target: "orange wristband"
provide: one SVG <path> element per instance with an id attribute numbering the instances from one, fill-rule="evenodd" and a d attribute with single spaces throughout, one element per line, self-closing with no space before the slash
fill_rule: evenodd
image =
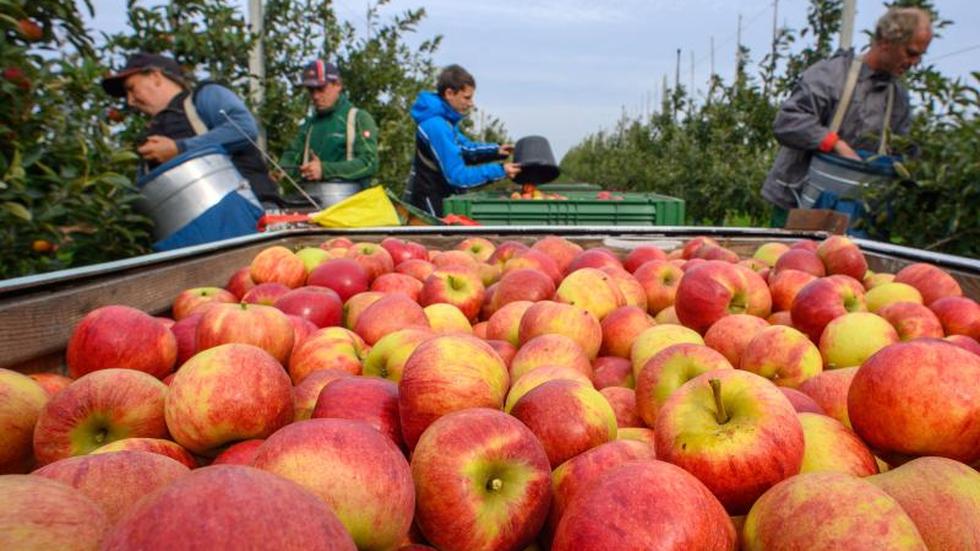
<path id="1" fill-rule="evenodd" d="M 828 132 L 827 134 L 818 146 L 818 150 L 825 153 L 831 152 L 836 144 L 840 138 L 836 132 Z"/>

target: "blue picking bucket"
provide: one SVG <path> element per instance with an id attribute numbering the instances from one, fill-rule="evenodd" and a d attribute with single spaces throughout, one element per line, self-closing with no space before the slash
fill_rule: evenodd
<path id="1" fill-rule="evenodd" d="M 879 157 L 872 161 L 858 161 L 824 153 L 817 153 L 811 159 L 808 175 L 801 189 L 798 199 L 801 208 L 814 208 L 823 193 L 832 194 L 840 199 L 860 199 L 864 190 L 885 180 L 889 180 L 897 176 L 892 164 L 893 157 Z"/>

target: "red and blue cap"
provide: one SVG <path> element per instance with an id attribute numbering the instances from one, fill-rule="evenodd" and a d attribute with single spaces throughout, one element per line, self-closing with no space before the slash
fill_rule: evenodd
<path id="1" fill-rule="evenodd" d="M 302 86 L 310 88 L 319 88 L 325 86 L 330 83 L 340 81 L 340 74 L 338 68 L 333 64 L 320 59 L 316 59 L 307 64 L 302 71 L 301 82 Z"/>

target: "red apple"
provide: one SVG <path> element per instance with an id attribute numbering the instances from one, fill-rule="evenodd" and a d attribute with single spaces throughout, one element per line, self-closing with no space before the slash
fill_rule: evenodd
<path id="1" fill-rule="evenodd" d="M 170 328 L 175 337 L 177 345 L 177 356 L 175 365 L 179 367 L 197 352 L 196 333 L 198 324 L 203 314 L 204 313 L 197 312 L 186 317 L 177 322 Z"/>
<path id="2" fill-rule="evenodd" d="M 308 320 L 318 327 L 339 326 L 341 322 L 343 304 L 338 294 L 330 288 L 311 285 L 306 285 L 292 290 L 277 299 L 274 306 L 285 313 L 295 315 Z"/>
<path id="3" fill-rule="evenodd" d="M 407 275 L 422 282 L 435 270 L 435 265 L 426 260 L 418 259 L 409 259 L 395 265 L 395 272 Z"/>
<path id="4" fill-rule="evenodd" d="M 353 296 L 344 303 L 344 326 L 353 331 L 362 312 L 386 295 L 378 292 L 366 291 Z"/>
<path id="5" fill-rule="evenodd" d="M 648 427 L 653 427 L 661 409 L 671 395 L 686 382 L 700 375 L 711 371 L 733 369 L 732 365 L 717 351 L 702 345 L 685 343 L 668 346 L 660 351 L 644 364 L 636 379 L 636 404 L 638 413 Z"/>
<path id="6" fill-rule="evenodd" d="M 509 413 L 518 400 L 531 390 L 546 382 L 554 380 L 572 380 L 588 385 L 592 384 L 588 377 L 580 371 L 561 365 L 544 365 L 526 373 L 518 378 L 511 377 L 512 382 L 504 406 L 503 410 Z"/>
<path id="7" fill-rule="evenodd" d="M 71 378 L 56 373 L 46 372 L 30 373 L 28 376 L 41 386 L 49 397 L 61 391 L 72 382 Z"/>
<path id="8" fill-rule="evenodd" d="M 114 551 L 126 549 L 162 550 L 182 548 L 219 549 L 248 549 L 256 546 L 258 542 L 268 547 L 329 551 L 353 551 L 357 548 L 335 513 L 321 500 L 295 483 L 259 469 L 237 465 L 217 465 L 196 470 L 139 502 L 132 511 L 110 530 L 101 549 Z"/>
<path id="9" fill-rule="evenodd" d="M 773 269 L 773 273 L 777 275 L 789 270 L 794 270 L 806 273 L 816 277 L 824 277 L 826 275 L 826 269 L 820 257 L 814 252 L 803 249 L 792 249 L 780 256 Z"/>
<path id="10" fill-rule="evenodd" d="M 826 266 L 828 274 L 840 274 L 847 275 L 859 281 L 863 279 L 868 269 L 866 259 L 858 246 L 847 237 L 839 235 L 832 235 L 820 243 L 817 248 L 816 253 Z"/>
<path id="11" fill-rule="evenodd" d="M 408 260 L 418 260 L 427 261 L 428 257 L 428 251 L 423 245 L 409 240 L 404 240 L 394 237 L 387 237 L 379 243 L 391 256 L 395 266 Z"/>
<path id="12" fill-rule="evenodd" d="M 621 428 L 634 427 L 645 427 L 643 420 L 640 417 L 636 405 L 636 395 L 633 389 L 614 386 L 601 389 L 599 392 L 607 399 L 615 414 L 617 427 Z"/>
<path id="13" fill-rule="evenodd" d="M 387 334 L 375 343 L 365 357 L 363 364 L 363 375 L 381 377 L 396 382 L 400 381 L 404 368 L 405 363 L 417 347 L 422 343 L 435 335 L 432 330 L 422 327 L 411 327 Z"/>
<path id="14" fill-rule="evenodd" d="M 447 303 L 458 307 L 469 320 L 476 320 L 484 299 L 485 289 L 482 282 L 476 274 L 468 269 L 456 267 L 446 267 L 435 270 L 425 281 L 419 299 L 419 305 L 426 306 L 436 303 Z"/>
<path id="15" fill-rule="evenodd" d="M 297 347 L 290 358 L 288 366 L 289 375 L 294 384 L 301 384 L 310 374 L 320 370 L 329 369 L 346 371 L 352 375 L 359 375 L 362 371 L 362 363 L 366 353 L 366 347 L 360 337 L 343 328 L 335 327 L 328 327 L 315 332 Z"/>
<path id="16" fill-rule="evenodd" d="M 41 412 L 34 430 L 34 454 L 39 464 L 43 465 L 71 456 L 86 454 L 107 443 L 124 438 L 135 437 L 166 438 L 167 432 L 164 416 L 164 400 L 167 394 L 167 386 L 147 373 L 126 369 L 103 369 L 81 377 L 51 399 Z"/>
<path id="17" fill-rule="evenodd" d="M 622 294 L 625 300 L 625 305 L 638 307 L 645 311 L 648 309 L 648 302 L 645 288 L 639 282 L 632 274 L 623 269 L 607 266 L 599 269 L 611 277 L 616 286 Z"/>
<path id="18" fill-rule="evenodd" d="M 357 294 L 368 290 L 371 279 L 366 269 L 358 262 L 349 258 L 338 258 L 328 260 L 318 266 L 310 273 L 307 284 L 312 285 L 326 287 L 334 290 L 344 303 L 351 297 Z"/>
<path id="19" fill-rule="evenodd" d="M 86 550 L 101 549 L 100 544 L 111 524 L 101 506 L 82 492 L 61 482 L 35 475 L 0 475 L 0 493 L 3 497 L 3 504 L 0 508 L 0 546 L 5 549 L 20 550 L 71 549 Z"/>
<path id="20" fill-rule="evenodd" d="M 428 319 L 420 305 L 402 294 L 389 294 L 382 297 L 363 310 L 357 319 L 354 331 L 365 340 L 367 344 L 373 345 L 386 335 L 398 330 L 413 326 L 429 327 Z"/>
<path id="21" fill-rule="evenodd" d="M 768 242 L 759 246 L 755 251 L 752 258 L 761 261 L 770 267 L 773 267 L 781 256 L 790 250 L 789 246 L 780 242 Z"/>
<path id="22" fill-rule="evenodd" d="M 427 540 L 440 549 L 447 551 L 469 551 L 479 549 L 523 549 L 534 541 L 546 518 L 551 500 L 548 459 L 541 445 L 530 430 L 511 416 L 491 409 L 477 408 L 451 413 L 437 420 L 424 432 L 412 457 L 411 467 L 417 495 L 416 522 Z"/>
<path id="23" fill-rule="evenodd" d="M 488 339 L 490 340 L 484 339 L 495 351 L 504 363 L 505 367 L 509 370 L 513 359 L 516 355 L 517 349 L 507 341 Z M 479 336 L 474 327 L 474 335 L 478 337 Z"/>
<path id="24" fill-rule="evenodd" d="M 632 365 L 628 359 L 614 356 L 600 356 L 593 363 L 593 382 L 595 387 L 600 390 L 607 387 L 614 386 L 620 386 L 628 388 L 634 388 L 635 382 L 632 371 Z"/>
<path id="25" fill-rule="evenodd" d="M 626 463 L 597 476 L 593 482 L 579 491 L 568 503 L 556 529 L 552 551 L 594 551 L 614 549 L 734 549 L 736 545 L 736 530 L 721 504 L 701 482 L 681 469 L 658 460 Z"/>
<path id="26" fill-rule="evenodd" d="M 943 339 L 946 341 L 975 354 L 980 355 L 980 342 L 965 335 L 951 335 Z"/>
<path id="27" fill-rule="evenodd" d="M 954 296 L 950 296 L 937 299 L 931 302 L 929 307 L 936 315 L 940 321 L 947 335 L 958 334 L 968 336 L 976 340 L 980 338 L 980 305 L 974 300 L 966 297 Z"/>
<path id="28" fill-rule="evenodd" d="M 0 368 L 0 430 L 0 475 L 29 472 L 33 462 L 32 438 L 37 421 L 49 397 L 42 386 L 27 376 L 15 371 Z"/>
<path id="29" fill-rule="evenodd" d="M 516 270 L 529 269 L 535 270 L 543 273 L 553 280 L 556 286 L 561 282 L 562 277 L 562 273 L 550 256 L 537 250 L 529 249 L 518 253 L 504 263 L 502 270 L 502 276 Z"/>
<path id="30" fill-rule="evenodd" d="M 810 397 L 830 416 L 838 420 L 847 427 L 852 428 L 848 414 L 848 395 L 850 386 L 858 367 L 854 367 L 824 371 L 802 382 L 798 389 Z"/>
<path id="31" fill-rule="evenodd" d="M 600 247 L 595 247 L 583 251 L 576 256 L 567 267 L 565 273 L 570 274 L 582 268 L 593 268 L 598 269 L 607 266 L 620 269 L 624 269 L 623 265 L 616 255 L 607 249 Z"/>
<path id="32" fill-rule="evenodd" d="M 791 244 L 790 247 L 792 249 L 803 249 L 811 251 L 815 253 L 818 247 L 818 242 L 808 239 L 801 239 Z"/>
<path id="33" fill-rule="evenodd" d="M 726 315 L 737 314 L 746 314 L 764 317 L 769 315 L 771 308 L 771 298 L 765 284 L 758 275 L 745 268 L 741 269 L 726 262 L 712 260 L 685 272 L 677 289 L 675 308 L 679 320 L 686 326 L 703 333 L 715 322 Z M 762 293 L 752 291 L 758 288 Z"/>
<path id="34" fill-rule="evenodd" d="M 602 341 L 602 329 L 599 321 L 593 314 L 578 306 L 549 301 L 540 301 L 527 309 L 521 319 L 518 331 L 519 341 L 522 345 L 537 336 L 550 333 L 563 335 L 575 340 L 590 359 L 594 359 L 598 354 Z"/>
<path id="35" fill-rule="evenodd" d="M 630 356 L 634 378 L 638 377 L 641 370 L 650 359 L 662 350 L 674 344 L 687 343 L 705 345 L 702 337 L 696 332 L 686 327 L 670 324 L 661 324 L 650 328 L 639 334 L 632 346 Z"/>
<path id="36" fill-rule="evenodd" d="M 921 293 L 924 304 L 928 306 L 937 299 L 948 296 L 962 296 L 963 292 L 958 282 L 947 272 L 933 265 L 925 263 L 916 263 L 906 266 L 896 273 L 894 281 L 911 285 Z"/>
<path id="37" fill-rule="evenodd" d="M 806 412 L 826 415 L 824 409 L 812 398 L 806 394 L 796 389 L 783 386 L 778 387 L 792 404 L 797 413 L 801 413 Z"/>
<path id="38" fill-rule="evenodd" d="M 220 345 L 197 354 L 181 367 L 170 386 L 165 405 L 166 426 L 176 442 L 196 454 L 214 456 L 226 445 L 241 440 L 266 437 L 293 420 L 293 390 L 288 376 L 279 363 L 265 351 L 252 345 L 236 344 Z"/>
<path id="39" fill-rule="evenodd" d="M 372 281 L 381 275 L 390 272 L 394 269 L 394 262 L 387 250 L 378 244 L 367 242 L 360 242 L 352 245 L 347 252 L 347 258 L 353 259 L 363 267 L 367 273 L 369 281 Z"/>
<path id="40" fill-rule="evenodd" d="M 634 306 L 622 306 L 611 312 L 602 319 L 601 324 L 603 336 L 603 342 L 598 353 L 604 356 L 618 356 L 622 358 L 629 358 L 632 344 L 638 335 L 648 328 L 654 325 L 653 321 L 644 309 Z"/>
<path id="41" fill-rule="evenodd" d="M 360 549 L 390 549 L 403 540 L 409 532 L 415 504 L 411 471 L 408 463 L 396 445 L 365 422 L 342 419 L 311 419 L 289 425 L 269 437 L 258 449 L 253 461 L 254 466 L 295 482 L 320 498 L 332 509 Z M 343 379 L 331 384 L 348 381 Z"/>
<path id="42" fill-rule="evenodd" d="M 475 236 L 464 239 L 456 245 L 455 249 L 469 253 L 474 258 L 480 262 L 486 262 L 495 250 L 495 246 L 492 241 L 482 237 Z"/>
<path id="43" fill-rule="evenodd" d="M 294 340 L 294 345 L 291 354 L 300 346 L 303 341 L 318 330 L 318 327 L 312 322 L 307 319 L 294 315 L 286 314 L 293 328 Z"/>
<path id="44" fill-rule="evenodd" d="M 410 450 L 414 447 L 424 430 L 438 418 L 453 411 L 476 407 L 502 408 L 509 384 L 507 370 L 500 358 L 488 344 L 474 337 L 465 335 L 441 335 L 428 340 L 419 345 L 406 362 L 399 386 L 399 411 L 404 439 Z"/>
<path id="45" fill-rule="evenodd" d="M 480 261 L 468 252 L 460 250 L 450 250 L 446 251 L 434 251 L 431 261 L 437 269 L 450 267 L 463 268 L 467 268 L 477 272 Z"/>
<path id="46" fill-rule="evenodd" d="M 269 282 L 256 285 L 243 295 L 241 303 L 270 306 L 274 305 L 279 298 L 289 292 L 290 288 L 280 283 L 272 282 Z"/>
<path id="47" fill-rule="evenodd" d="M 251 439 L 238 442 L 228 447 L 215 458 L 210 465 L 238 465 L 251 466 L 253 460 L 258 449 L 264 441 L 264 439 Z"/>
<path id="48" fill-rule="evenodd" d="M 197 460 L 184 448 L 171 440 L 159 438 L 144 438 L 134 437 L 113 441 L 94 450 L 89 455 L 126 451 L 131 452 L 145 452 L 160 455 L 176 461 L 189 469 L 193 469 L 199 466 Z"/>
<path id="49" fill-rule="evenodd" d="M 404 448 L 404 441 L 402 437 L 398 409 L 398 387 L 396 382 L 374 377 L 344 377 L 335 379 L 323 387 L 310 418 L 331 418 L 363 421 L 387 437 L 399 448 Z"/>
<path id="50" fill-rule="evenodd" d="M 791 327 L 785 326 L 773 326 L 759 332 L 748 344 L 742 354 L 738 368 L 751 372 L 770 380 L 776 385 L 797 388 L 805 381 L 817 375 L 823 370 L 824 364 L 821 356 L 821 352 L 805 334 Z"/>
<path id="51" fill-rule="evenodd" d="M 878 466 L 872 453 L 856 434 L 838 421 L 825 415 L 816 413 L 800 413 L 799 418 L 803 427 L 805 443 L 805 451 L 800 473 L 830 471 L 843 473 L 858 477 L 870 476 L 878 473 Z"/>
<path id="52" fill-rule="evenodd" d="M 245 266 L 234 273 L 229 279 L 225 286 L 225 289 L 235 295 L 239 301 L 245 296 L 245 294 L 255 286 L 255 282 L 251 279 L 250 272 L 250 266 Z"/>
<path id="53" fill-rule="evenodd" d="M 519 345 L 519 329 L 521 320 L 524 314 L 533 304 L 531 301 L 518 301 L 509 303 L 494 311 L 488 320 L 487 331 L 487 340 L 503 340 L 515 347 Z"/>
<path id="54" fill-rule="evenodd" d="M 270 354 L 281 364 L 285 365 L 289 360 L 295 338 L 293 326 L 283 312 L 273 307 L 256 304 L 222 304 L 211 307 L 202 316 L 198 323 L 195 335 L 198 351 L 206 350 L 222 344 L 237 343 L 253 345 L 264 350 Z"/>
<path id="55" fill-rule="evenodd" d="M 516 241 L 505 241 L 498 244 L 492 255 L 486 262 L 498 264 L 502 266 L 508 261 L 521 253 L 529 250 L 529 247 L 523 243 Z"/>
<path id="56" fill-rule="evenodd" d="M 320 248 L 327 250 L 338 248 L 349 248 L 354 245 L 354 242 L 350 239 L 346 237 L 334 237 L 320 244 Z"/>
<path id="57" fill-rule="evenodd" d="M 946 457 L 970 464 L 980 459 L 980 357 L 941 340 L 921 339 L 888 346 L 867 360 L 858 370 L 851 384 L 847 401 L 849 417 L 856 433 L 876 450 L 907 455 L 934 455 Z"/>
<path id="58" fill-rule="evenodd" d="M 582 307 L 593 314 L 600 321 L 609 313 L 618 308 L 626 305 L 625 298 L 616 283 L 610 275 L 596 268 L 581 268 L 568 274 L 561 282 L 555 292 L 554 298 L 556 302 L 571 304 Z"/>
<path id="59" fill-rule="evenodd" d="M 417 302 L 420 296 L 423 285 L 421 281 L 403 273 L 391 272 L 380 276 L 371 283 L 371 291 L 386 293 L 401 293 L 413 300 Z"/>
<path id="60" fill-rule="evenodd" d="M 279 245 L 266 248 L 258 253 L 250 264 L 250 277 L 257 284 L 272 282 L 279 283 L 291 288 L 296 288 L 306 283 L 307 273 L 303 261 L 287 248 Z"/>
<path id="61" fill-rule="evenodd" d="M 791 309 L 793 302 L 800 290 L 817 277 L 809 273 L 794 269 L 787 269 L 778 273 L 774 276 L 770 278 L 769 286 L 773 302 L 773 309 L 776 311 L 787 311 Z"/>
<path id="62" fill-rule="evenodd" d="M 639 245 L 628 253 L 622 265 L 628 272 L 633 273 L 642 265 L 647 262 L 653 260 L 666 260 L 668 255 L 660 248 L 654 245 Z"/>
<path id="63" fill-rule="evenodd" d="M 350 372 L 339 369 L 327 368 L 313 371 L 306 376 L 299 384 L 294 386 L 294 421 L 310 419 L 320 393 L 327 384 L 339 378 L 353 376 Z"/>
<path id="64" fill-rule="evenodd" d="M 802 427 L 795 411 L 787 398 L 769 381 L 752 373 L 731 369 L 721 369 L 705 373 L 685 383 L 670 396 L 659 411 L 654 428 L 658 458 L 681 467 L 692 474 L 708 487 L 731 514 L 744 514 L 768 488 L 799 472 L 804 452 L 804 437 Z"/>
<path id="65" fill-rule="evenodd" d="M 736 264 L 739 260 L 738 254 L 733 251 L 724 247 L 710 244 L 704 244 L 692 253 L 692 259 L 699 258 L 706 260 L 718 260 Z"/>
<path id="66" fill-rule="evenodd" d="M 876 313 L 893 325 L 901 341 L 907 341 L 921 337 L 942 338 L 944 334 L 943 328 L 939 319 L 931 310 L 923 305 L 910 302 L 897 302 L 882 308 Z"/>
<path id="67" fill-rule="evenodd" d="M 35 471 L 34 475 L 58 481 L 77 489 L 90 498 L 101 507 L 110 523 L 114 524 L 144 496 L 171 483 L 191 471 L 188 467 L 162 455 L 141 451 L 118 451 L 62 459 Z"/>
<path id="68" fill-rule="evenodd" d="M 723 317 L 710 326 L 704 337 L 705 345 L 721 353 L 734 366 L 738 366 L 744 350 L 751 340 L 760 332 L 770 326 L 768 322 L 762 318 L 745 314 L 736 314 Z"/>
<path id="69" fill-rule="evenodd" d="M 73 330 L 67 346 L 66 355 L 69 376 L 75 379 L 99 369 L 120 368 L 142 371 L 161 379 L 171 372 L 176 362 L 177 350 L 176 339 L 169 329 L 151 316 L 137 309 L 120 305 L 99 307 L 86 314 Z"/>
<path id="70" fill-rule="evenodd" d="M 502 276 L 493 295 L 490 311 L 495 312 L 507 304 L 520 301 L 526 301 L 535 302 L 543 300 L 549 300 L 554 296 L 556 288 L 554 281 L 544 273 L 533 269 L 521 269 L 511 271 Z"/>
<path id="71" fill-rule="evenodd" d="M 535 242 L 530 248 L 543 252 L 552 258 L 561 273 L 567 273 L 567 268 L 575 257 L 584 250 L 581 246 L 565 238 L 553 235 L 549 235 Z"/>
<path id="72" fill-rule="evenodd" d="M 709 244 L 717 246 L 721 246 L 717 241 L 710 237 L 704 236 L 698 236 L 686 242 L 680 250 L 681 258 L 685 259 L 689 259 L 693 256 L 694 252 L 704 245 Z"/>
<path id="73" fill-rule="evenodd" d="M 204 304 L 213 303 L 236 303 L 240 301 L 234 294 L 224 289 L 217 287 L 195 287 L 197 288 L 186 289 L 178 294 L 173 303 L 172 310 L 174 320 L 178 321 L 186 317 L 195 311 L 199 307 Z"/>
<path id="74" fill-rule="evenodd" d="M 539 367 L 549 365 L 558 365 L 571 368 L 581 373 L 591 380 L 592 374 L 592 366 L 589 359 L 575 340 L 560 334 L 545 334 L 530 339 L 520 347 L 509 365 L 510 380 L 515 380 L 527 373 Z"/>
<path id="75" fill-rule="evenodd" d="M 818 342 L 825 327 L 831 320 L 850 312 L 865 312 L 866 308 L 862 287 L 854 280 L 845 276 L 830 276 L 812 281 L 801 289 L 794 300 L 791 310 L 793 326 L 808 335 L 813 342 Z"/>
<path id="76" fill-rule="evenodd" d="M 785 310 L 772 313 L 766 320 L 773 326 L 780 325 L 788 326 L 792 327 L 792 319 L 790 311 Z"/>

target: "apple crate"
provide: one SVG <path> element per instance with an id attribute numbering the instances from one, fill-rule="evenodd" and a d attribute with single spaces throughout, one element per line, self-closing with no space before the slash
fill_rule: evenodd
<path id="1" fill-rule="evenodd" d="M 445 214 L 459 214 L 467 216 L 484 225 L 504 225 L 625 226 L 675 226 L 685 224 L 685 204 L 682 199 L 653 193 L 613 192 L 611 199 L 598 199 L 595 191 L 564 191 L 565 199 L 511 199 L 507 194 L 499 192 L 481 192 L 452 196 L 444 200 L 443 206 Z"/>

